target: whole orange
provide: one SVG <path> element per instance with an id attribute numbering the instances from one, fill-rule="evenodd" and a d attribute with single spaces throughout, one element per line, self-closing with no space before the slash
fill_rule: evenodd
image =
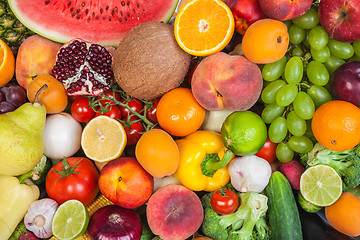
<path id="1" fill-rule="evenodd" d="M 332 226 L 337 230 L 347 235 L 352 236 L 360 236 L 360 199 L 354 195 L 348 192 L 344 192 L 337 201 L 333 204 L 329 206 L 325 207 L 325 214 L 327 219 Z"/>
<path id="2" fill-rule="evenodd" d="M 50 75 L 39 75 L 33 80 L 28 84 L 27 90 L 27 96 L 30 102 L 34 102 L 35 96 L 38 91 L 45 83 L 48 87 L 39 94 L 39 101 L 45 106 L 47 113 L 52 114 L 62 112 L 66 108 L 68 101 L 68 97 L 65 90 L 63 84 L 56 79 Z"/>
<path id="3" fill-rule="evenodd" d="M 166 176 L 172 175 L 177 169 L 179 164 L 179 160 L 180 156 L 178 147 L 173 138 L 168 133 L 161 129 L 153 129 L 144 133 L 140 138 L 136 145 L 135 150 L 135 154 L 136 158 L 142 167 L 150 174 L 154 177 L 159 178 Z"/>
<path id="4" fill-rule="evenodd" d="M 323 104 L 316 110 L 312 119 L 312 129 L 314 136 L 319 143 L 325 147 L 332 150 L 337 151 L 343 151 L 348 150 L 356 146 L 360 141 L 360 109 L 352 103 L 346 101 L 338 100 L 334 100 Z"/>
<path id="5" fill-rule="evenodd" d="M 166 131 L 170 134 L 176 136 L 185 136 L 198 130 L 202 124 L 205 118 L 205 114 L 206 110 L 197 102 L 192 93 L 191 89 L 185 88 L 176 88 L 166 93 L 161 97 L 157 107 L 157 117 L 159 125 Z"/>
<path id="6" fill-rule="evenodd" d="M 245 57 L 251 61 L 258 64 L 264 64 L 274 62 L 282 58 L 285 54 L 287 50 L 289 43 L 289 37 L 286 25 L 280 21 L 272 19 L 261 19 L 251 24 L 245 33 L 242 40 L 242 49 Z"/>
<path id="7" fill-rule="evenodd" d="M 7 83 L 13 78 L 15 71 L 15 58 L 10 48 L 5 42 L 0 39 L 0 87 L 4 86 Z"/>

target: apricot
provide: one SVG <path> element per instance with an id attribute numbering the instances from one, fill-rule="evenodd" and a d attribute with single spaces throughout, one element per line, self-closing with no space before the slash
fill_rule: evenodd
<path id="1" fill-rule="evenodd" d="M 66 107 L 68 103 L 68 97 L 65 90 L 63 84 L 56 79 L 50 75 L 39 75 L 33 79 L 28 85 L 27 90 L 27 96 L 30 102 L 34 102 L 36 94 L 41 87 L 46 84 L 47 88 L 40 93 L 38 101 L 42 103 L 46 108 L 47 113 L 52 114 L 62 112 Z"/>
<path id="2" fill-rule="evenodd" d="M 257 21 L 251 25 L 249 27 L 245 33 L 242 42 L 242 49 L 245 57 L 251 61 L 258 64 L 264 64 L 274 62 L 280 59 L 285 55 L 288 48 L 289 42 L 289 36 L 286 25 L 282 22 L 277 20 L 266 18 L 268 19 L 262 19 Z"/>

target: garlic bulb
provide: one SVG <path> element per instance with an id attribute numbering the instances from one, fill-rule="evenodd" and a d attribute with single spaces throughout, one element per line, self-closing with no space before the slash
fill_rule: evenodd
<path id="1" fill-rule="evenodd" d="M 52 218 L 59 205 L 55 200 L 48 198 L 43 198 L 32 203 L 29 208 L 27 213 L 24 218 L 24 222 L 27 229 L 35 234 L 39 238 L 50 238 L 52 235 L 51 224 Z"/>

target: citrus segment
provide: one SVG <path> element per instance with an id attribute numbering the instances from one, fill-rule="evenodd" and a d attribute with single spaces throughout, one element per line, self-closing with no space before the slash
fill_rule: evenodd
<path id="1" fill-rule="evenodd" d="M 0 87 L 4 86 L 7 83 L 11 80 L 14 75 L 15 69 L 15 58 L 10 48 L 4 41 L 0 40 Z"/>
<path id="2" fill-rule="evenodd" d="M 123 127 L 120 122 L 114 119 L 107 116 L 102 115 L 92 119 L 84 128 L 81 139 L 81 145 L 84 152 L 87 157 L 95 161 L 102 162 L 110 161 L 119 157 L 122 153 L 127 143 L 126 133 Z"/>
<path id="3" fill-rule="evenodd" d="M 220 0 L 192 0 L 185 4 L 180 10 L 176 17 L 174 25 L 175 37 L 180 47 L 186 52 L 192 55 L 199 56 L 205 56 L 213 54 L 222 50 L 230 41 L 233 35 L 235 26 L 234 19 L 231 11 L 227 5 Z"/>
<path id="4" fill-rule="evenodd" d="M 59 206 L 54 215 L 52 221 L 52 232 L 55 237 L 60 240 L 67 239 L 76 239 L 86 231 L 89 221 L 89 213 L 87 209 L 84 204 L 77 200 L 68 200 Z"/>
<path id="5" fill-rule="evenodd" d="M 342 192 L 342 180 L 338 173 L 332 168 L 328 166 L 324 165 L 319 165 L 308 168 L 301 176 L 300 181 L 300 191 L 304 198 L 311 203 L 321 207 L 329 206 L 335 202 L 341 196 Z"/>

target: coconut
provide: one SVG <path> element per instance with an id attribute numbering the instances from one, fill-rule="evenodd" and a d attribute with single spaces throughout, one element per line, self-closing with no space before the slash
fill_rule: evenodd
<path id="1" fill-rule="evenodd" d="M 176 41 L 174 34 L 174 29 L 172 25 L 160 22 L 150 22 L 141 24 L 134 28 L 125 36 L 116 49 L 113 56 L 113 61 L 112 65 L 115 79 L 118 85 L 129 95 L 136 98 L 149 100 L 160 97 L 165 93 L 179 86 L 184 79 L 190 66 L 191 56 L 180 48 Z"/>

